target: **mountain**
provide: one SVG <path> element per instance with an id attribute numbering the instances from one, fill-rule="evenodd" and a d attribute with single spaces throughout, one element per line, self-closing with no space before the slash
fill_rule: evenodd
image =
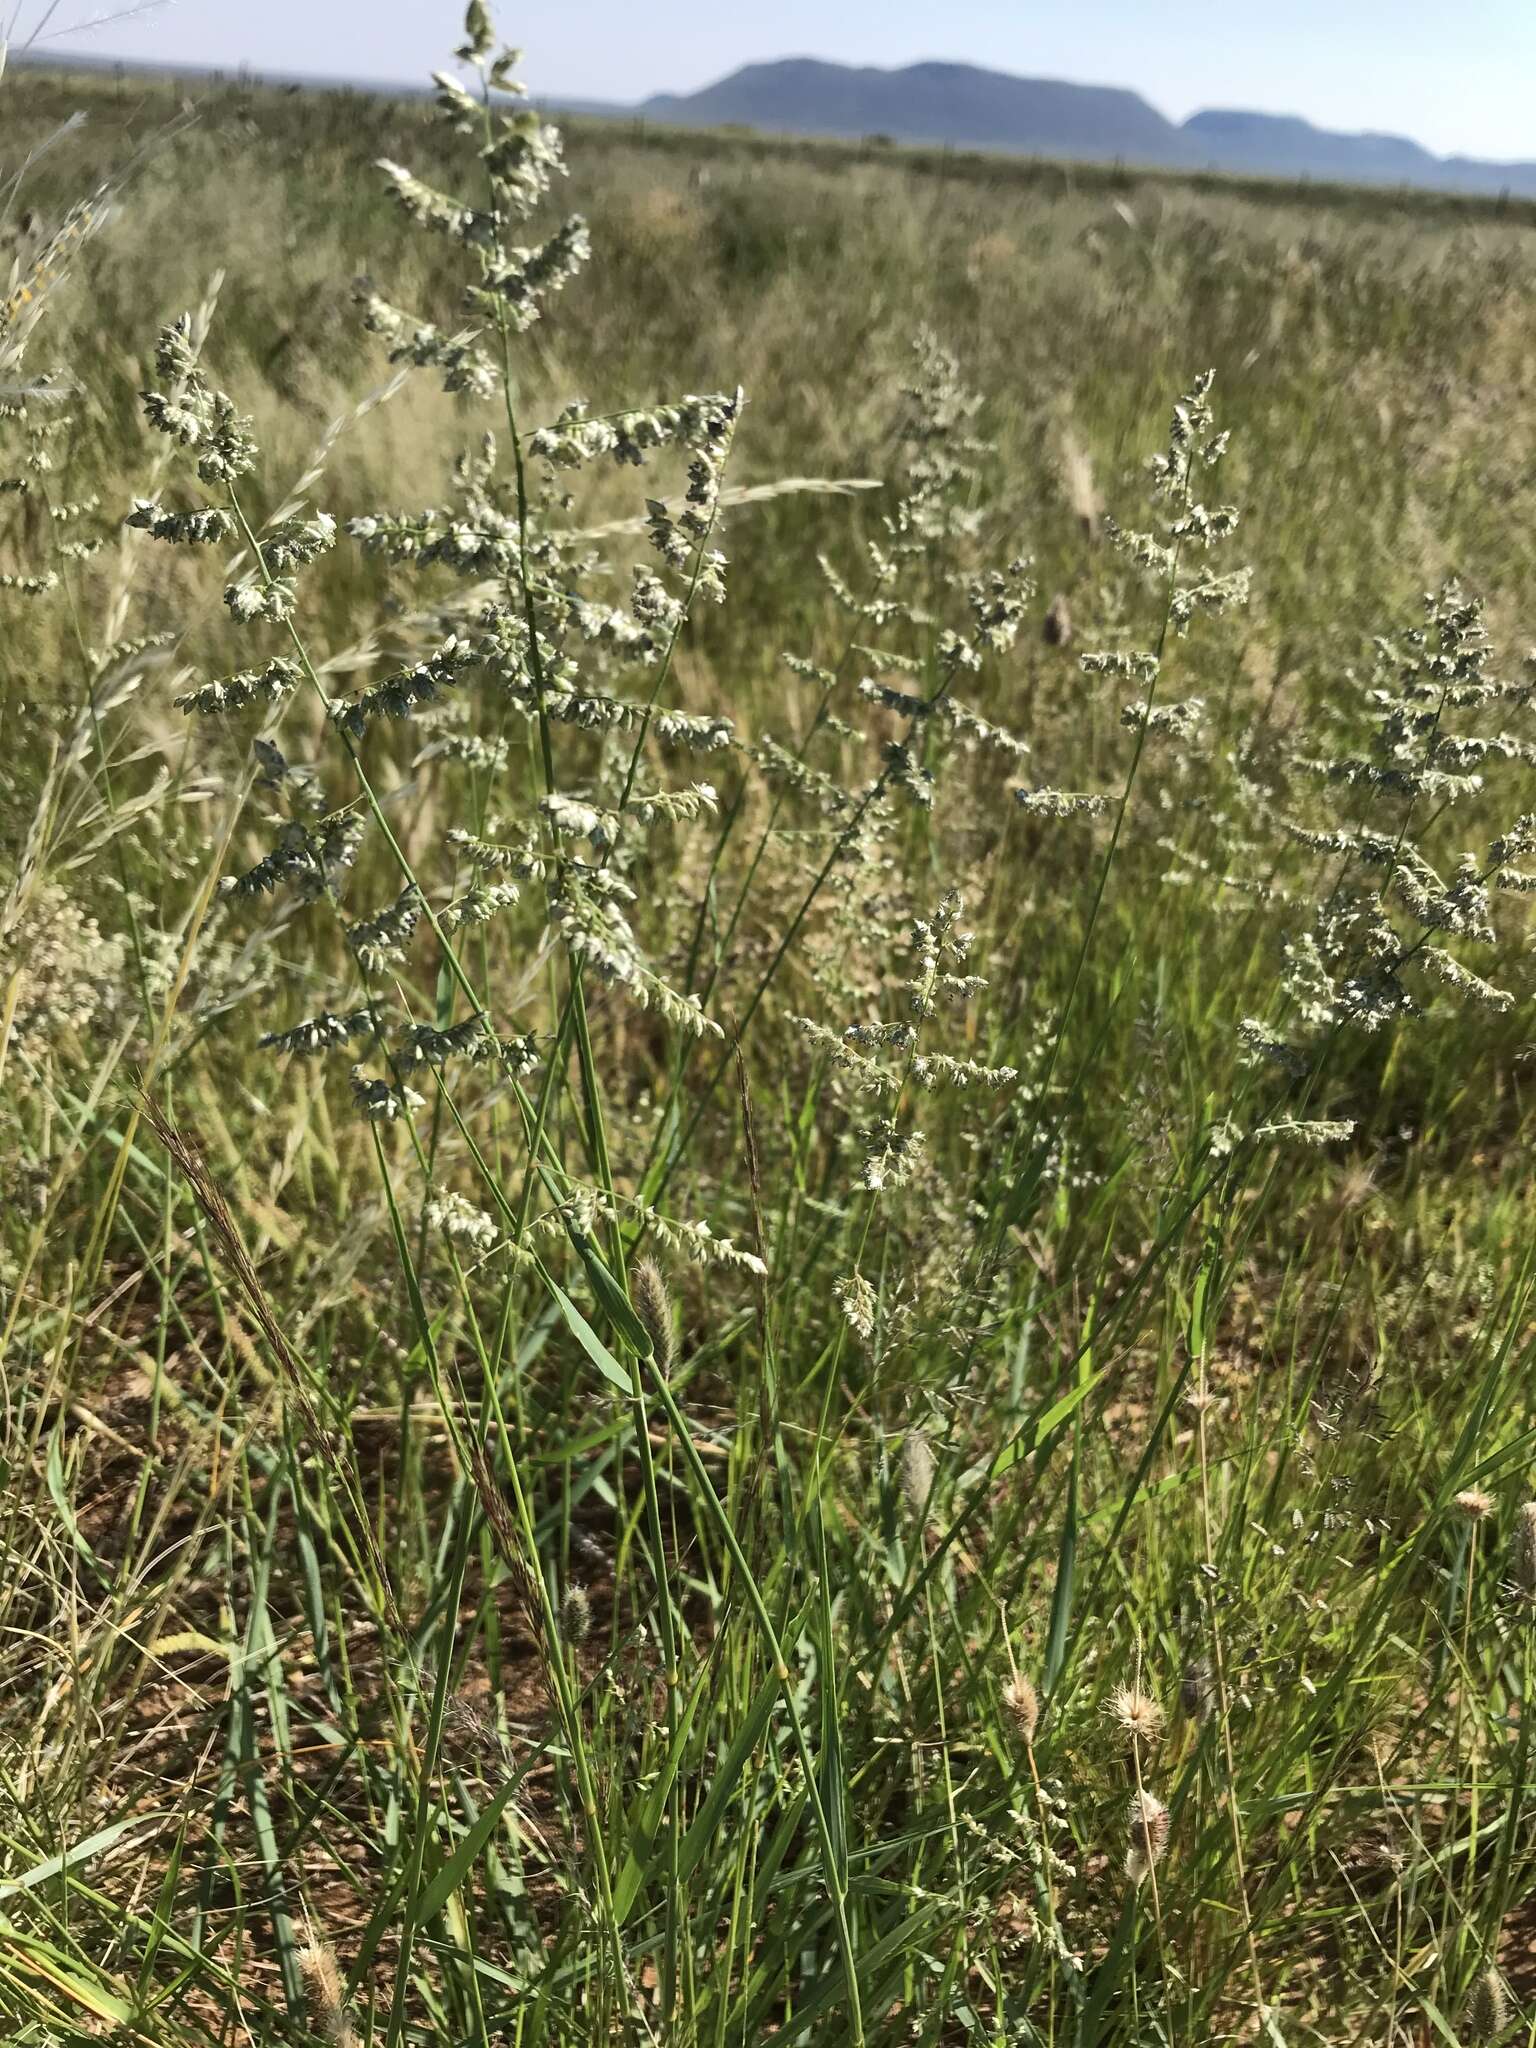
<path id="1" fill-rule="evenodd" d="M 1292 178 L 1313 177 L 1361 183 L 1386 183 L 1471 192 L 1536 196 L 1536 163 L 1486 161 L 1462 157 L 1439 158 L 1408 138 L 1379 133 L 1344 134 L 1320 129 L 1300 118 L 1227 110 L 1212 110 L 1192 115 L 1179 132 L 1193 145 L 1196 156 L 1215 168 Z"/>
<path id="2" fill-rule="evenodd" d="M 1299 117 L 1267 115 L 1233 110 L 1212 110 L 1192 115 L 1180 132 L 1215 163 L 1276 175 L 1362 178 L 1372 181 L 1422 183 L 1432 179 L 1438 160 L 1416 142 L 1386 134 L 1341 134 L 1322 130 Z"/>
<path id="3" fill-rule="evenodd" d="M 1176 125 L 1133 91 L 1014 76 L 966 64 L 927 62 L 892 71 L 797 58 L 749 65 L 691 95 L 659 94 L 630 111 L 661 123 L 711 126 L 738 125 L 792 134 L 862 138 L 878 135 L 905 142 L 1166 167 L 1536 197 L 1536 162 L 1497 163 L 1462 157 L 1440 158 L 1407 138 L 1375 133 L 1347 134 L 1321 129 L 1300 118 L 1234 110 L 1206 110 Z"/>
<path id="4" fill-rule="evenodd" d="M 1179 156 L 1179 130 L 1133 91 L 1016 77 L 958 63 L 923 63 L 897 71 L 849 67 L 800 57 L 749 66 L 690 96 L 658 95 L 638 110 L 659 121 L 785 128 L 795 133 L 840 136 L 887 135 L 894 139 L 1070 157 L 1123 156 L 1156 163 Z"/>

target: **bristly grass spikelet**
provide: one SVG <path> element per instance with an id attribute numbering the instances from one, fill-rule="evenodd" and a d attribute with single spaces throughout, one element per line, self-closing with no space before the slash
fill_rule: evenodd
<path id="1" fill-rule="evenodd" d="M 1168 1845 L 1171 1819 L 1168 1808 L 1150 1792 L 1140 1788 L 1132 1797 L 1126 1811 L 1126 1830 L 1128 1838 L 1125 1860 L 1125 1871 L 1132 1884 L 1138 1886 L 1147 1880 L 1162 1861 Z"/>

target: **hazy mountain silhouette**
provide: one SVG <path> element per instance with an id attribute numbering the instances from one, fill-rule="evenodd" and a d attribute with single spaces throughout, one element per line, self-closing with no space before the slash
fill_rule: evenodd
<path id="1" fill-rule="evenodd" d="M 1237 172 L 1536 196 L 1536 162 L 1497 163 L 1462 157 L 1440 158 L 1407 138 L 1375 133 L 1346 134 L 1323 130 L 1300 118 L 1224 109 L 1197 113 L 1182 125 L 1171 122 L 1134 91 L 1009 75 L 966 64 L 929 61 L 893 71 L 794 58 L 749 65 L 691 95 L 659 94 L 630 110 L 660 122 L 705 125 L 736 124 L 785 133 L 859 138 L 871 136 L 1050 157 Z"/>
<path id="2" fill-rule="evenodd" d="M 797 133 L 844 136 L 883 133 L 897 139 L 1083 157 L 1110 153 L 1163 162 L 1178 148 L 1178 129 L 1132 91 L 1015 77 L 959 63 L 924 63 L 896 71 L 848 67 L 811 59 L 790 59 L 747 67 L 690 96 L 657 95 L 639 110 L 659 120 L 783 127 Z"/>

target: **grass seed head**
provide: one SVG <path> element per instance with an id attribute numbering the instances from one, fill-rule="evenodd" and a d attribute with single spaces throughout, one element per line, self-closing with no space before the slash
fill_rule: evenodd
<path id="1" fill-rule="evenodd" d="M 1038 1723 L 1039 1705 L 1037 1692 L 1032 1682 L 1022 1674 L 1015 1674 L 1003 1690 L 1003 1704 L 1018 1726 L 1026 1747 L 1032 1746 Z"/>
<path id="2" fill-rule="evenodd" d="M 1169 1838 L 1170 1816 L 1167 1807 L 1151 1793 L 1140 1789 L 1131 1799 L 1127 1812 L 1128 1845 L 1126 1859 L 1126 1874 L 1135 1885 L 1143 1882 L 1164 1856 Z"/>
<path id="3" fill-rule="evenodd" d="M 1509 2021 L 1509 1999 L 1501 1976 L 1495 1965 L 1489 1964 L 1476 1978 L 1468 1995 L 1465 2016 L 1466 2029 L 1471 2039 L 1481 2042 L 1493 2041 L 1503 2032 Z"/>
<path id="4" fill-rule="evenodd" d="M 300 1952 L 298 1959 L 301 1971 L 309 1988 L 312 2001 L 327 2038 L 337 2048 L 354 2048 L 358 2038 L 346 2008 L 342 1975 L 333 1949 L 320 1936 L 313 1936 Z"/>
<path id="5" fill-rule="evenodd" d="M 1108 1712 L 1132 1747 L 1150 1747 L 1156 1744 L 1163 1734 L 1164 1720 L 1162 1708 L 1155 1699 L 1134 1685 L 1121 1685 L 1116 1688 L 1110 1699 Z"/>
<path id="6" fill-rule="evenodd" d="M 631 1277 L 631 1288 L 635 1310 L 651 1341 L 656 1368 L 664 1376 L 669 1376 L 673 1360 L 673 1334 L 671 1301 L 665 1281 L 657 1265 L 648 1258 L 637 1263 Z"/>
<path id="7" fill-rule="evenodd" d="M 591 1632 L 592 1618 L 590 1602 L 587 1592 L 580 1584 L 573 1582 L 567 1586 L 561 1604 L 560 1615 L 561 1631 L 566 1641 L 573 1646 L 579 1646 L 586 1642 Z"/>

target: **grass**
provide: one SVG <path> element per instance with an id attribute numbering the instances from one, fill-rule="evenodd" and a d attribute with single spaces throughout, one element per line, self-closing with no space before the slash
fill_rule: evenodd
<path id="1" fill-rule="evenodd" d="M 507 290 L 483 300 L 484 398 L 455 401 L 362 330 L 353 278 L 455 330 L 484 248 L 421 231 L 370 166 L 385 157 L 481 207 L 474 150 L 428 103 L 215 86 L 183 112 L 180 86 L 10 71 L 2 233 L 18 266 L 0 339 L 0 443 L 4 706 L 0 1185 L 0 2016 L 16 2042 L 746 2043 L 1442 2042 L 1531 2033 L 1532 1377 L 1528 856 L 1533 747 L 1522 650 L 1536 519 L 1529 310 L 1536 250 L 1524 208 L 572 124 L 568 201 L 590 219 L 596 257 L 518 333 Z M 579 392 L 596 412 L 720 392 L 646 462 L 546 470 L 531 436 Z M 250 414 L 255 467 L 211 476 L 145 420 L 145 388 Z M 460 560 L 367 545 L 348 520 L 457 505 Z M 280 658 L 297 684 L 278 704 L 188 719 L 173 699 Z M 144 498 L 221 515 L 214 545 L 169 547 L 123 519 Z M 220 592 L 294 574 L 292 614 L 236 625 Z M 417 677 L 413 718 L 324 712 L 398 674 Z M 355 1042 L 310 1059 L 259 1042 L 323 1015 Z M 220 891 L 283 844 L 311 864 L 270 893 Z M 1211 588 L 1183 634 L 1178 592 L 1245 566 L 1251 589 Z M 676 746 L 676 713 L 733 733 L 702 756 Z M 463 906 L 516 872 L 522 894 L 483 923 Z M 189 354 L 154 360 L 157 333 L 191 308 Z M 1198 503 L 1242 511 L 1206 554 Z M 1016 788 L 1093 797 L 1065 819 Z M 336 545 L 282 532 L 323 508 Z M 562 662 L 595 708 L 568 717 Z"/>

